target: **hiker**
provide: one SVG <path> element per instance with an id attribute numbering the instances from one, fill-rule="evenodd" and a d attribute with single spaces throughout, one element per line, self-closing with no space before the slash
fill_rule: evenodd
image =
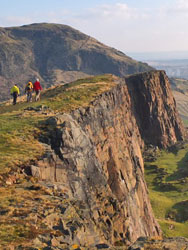
<path id="1" fill-rule="evenodd" d="M 18 84 L 14 84 L 14 85 L 11 89 L 11 94 L 13 97 L 13 105 L 15 105 L 17 101 L 17 98 L 20 93 L 19 89 L 17 85 Z"/>
<path id="2" fill-rule="evenodd" d="M 27 102 L 32 102 L 32 97 L 33 85 L 31 81 L 30 81 L 26 84 L 25 91 L 25 92 L 27 96 Z"/>
<path id="3" fill-rule="evenodd" d="M 33 86 L 33 89 L 35 92 L 36 93 L 35 100 L 36 101 L 40 100 L 40 93 L 42 89 L 41 85 L 40 84 L 39 79 L 37 78 Z"/>

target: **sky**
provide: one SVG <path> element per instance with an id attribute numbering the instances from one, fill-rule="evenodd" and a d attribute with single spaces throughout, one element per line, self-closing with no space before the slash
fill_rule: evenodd
<path id="1" fill-rule="evenodd" d="M 19 26 L 27 24 L 44 22 L 66 24 L 82 32 L 95 38 L 101 42 L 124 52 L 125 53 L 140 52 L 188 51 L 188 0 L 30 0 L 0 0 L 0 27 L 4 27 Z"/>

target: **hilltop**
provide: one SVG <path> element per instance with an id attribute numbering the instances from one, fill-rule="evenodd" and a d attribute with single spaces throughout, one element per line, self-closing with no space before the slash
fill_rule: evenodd
<path id="1" fill-rule="evenodd" d="M 97 75 L 106 73 L 110 73 L 119 76 L 124 76 L 129 74 L 151 70 L 151 67 L 144 63 L 138 62 L 127 56 L 123 53 L 113 48 L 106 46 L 95 39 L 80 32 L 66 25 L 56 24 L 43 23 L 39 24 L 24 25 L 20 27 L 0 28 L 0 85 L 1 87 L 0 100 L 6 100 L 9 96 L 9 91 L 11 86 L 14 82 L 18 83 L 22 90 L 23 91 L 25 84 L 29 79 L 34 81 L 35 77 L 39 77 L 42 83 L 43 87 L 50 87 L 51 85 L 70 82 L 79 78 L 85 77 L 89 75 Z"/>

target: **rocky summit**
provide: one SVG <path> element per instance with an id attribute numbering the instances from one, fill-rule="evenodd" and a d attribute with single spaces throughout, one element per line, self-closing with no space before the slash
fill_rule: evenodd
<path id="1" fill-rule="evenodd" d="M 40 103 L 26 103 L 23 99 L 15 106 L 5 103 L 0 106 L 1 119 L 0 166 L 0 243 L 1 249 L 27 250 L 90 249 L 127 249 L 131 250 L 158 249 L 174 249 L 179 246 L 181 250 L 188 248 L 187 240 L 183 238 L 164 239 L 160 227 L 153 214 L 144 177 L 144 169 L 143 154 L 148 146 L 160 148 L 166 148 L 184 140 L 185 134 L 184 128 L 176 110 L 176 105 L 170 89 L 168 78 L 163 71 L 153 71 L 146 73 L 141 73 L 124 78 L 120 78 L 113 75 L 105 75 L 87 78 L 68 84 L 56 86 L 44 91 Z"/>
<path id="2" fill-rule="evenodd" d="M 37 76 L 40 79 L 43 87 L 47 87 L 57 84 L 68 82 L 91 75 L 95 75 L 109 73 L 119 76 L 124 76 L 129 74 L 151 70 L 152 69 L 148 65 L 134 60 L 117 50 L 109 47 L 101 43 L 95 39 L 80 32 L 66 25 L 42 23 L 38 24 L 25 25 L 20 27 L 4 28 L 0 28 L 0 85 L 1 87 L 0 100 L 6 100 L 10 95 L 10 88 L 13 83 L 17 83 L 21 87 L 22 93 L 28 80 L 34 81 Z"/>

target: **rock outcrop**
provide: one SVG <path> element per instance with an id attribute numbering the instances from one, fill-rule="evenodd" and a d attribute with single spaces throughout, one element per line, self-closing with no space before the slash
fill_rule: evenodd
<path id="1" fill-rule="evenodd" d="M 5 100 L 10 97 L 9 92 L 10 88 L 13 83 L 18 83 L 24 93 L 25 85 L 28 80 L 35 81 L 35 77 L 39 77 L 44 88 L 56 84 L 70 82 L 89 75 L 95 75 L 107 73 L 114 74 L 118 76 L 151 70 L 151 67 L 144 63 L 138 62 L 127 56 L 123 53 L 115 49 L 109 47 L 99 42 L 95 39 L 84 34 L 66 25 L 41 23 L 43 24 L 40 24 L 25 25 L 21 27 L 4 28 L 0 28 L 0 87 L 1 85 L 0 101 Z"/>
<path id="2" fill-rule="evenodd" d="M 80 206 L 71 223 L 66 218 L 62 219 L 63 230 L 74 231 L 71 235 L 71 241 L 82 246 L 94 246 L 102 243 L 111 245 L 125 244 L 129 245 L 141 236 L 161 236 L 161 230 L 153 215 L 144 178 L 144 169 L 142 153 L 146 144 L 163 147 L 167 147 L 184 138 L 184 130 L 177 113 L 175 103 L 171 93 L 168 79 L 163 71 L 154 71 L 128 77 L 119 81 L 115 87 L 99 96 L 87 107 L 81 107 L 67 114 L 59 114 L 46 120 L 46 124 L 50 129 L 47 137 L 40 138 L 46 146 L 46 153 L 35 165 L 31 166 L 32 174 L 45 182 L 55 183 L 57 187 L 63 187 L 66 191 L 68 196 Z"/>
<path id="3" fill-rule="evenodd" d="M 184 131 L 183 125 L 181 120 L 178 115 L 177 110 L 176 103 L 172 93 L 169 80 L 164 71 L 156 71 L 155 73 L 147 72 L 143 74 L 137 74 L 130 76 L 126 78 L 126 82 L 128 87 L 129 93 L 131 96 L 134 113 L 141 135 L 144 140 L 145 144 L 150 144 L 161 147 L 166 147 L 179 141 L 183 139 Z"/>

